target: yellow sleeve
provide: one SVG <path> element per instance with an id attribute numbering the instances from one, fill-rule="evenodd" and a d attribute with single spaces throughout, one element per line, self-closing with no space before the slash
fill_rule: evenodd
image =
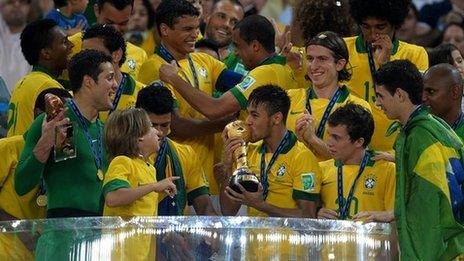
<path id="1" fill-rule="evenodd" d="M 243 80 L 230 90 L 232 94 L 237 100 L 240 105 L 241 109 L 246 109 L 248 99 L 252 91 L 260 86 L 264 85 L 267 82 L 269 82 L 269 77 L 273 77 L 271 75 L 263 73 L 258 68 L 249 72 L 247 76 L 243 78 Z"/>
<path id="2" fill-rule="evenodd" d="M 190 146 L 182 145 L 185 148 L 183 152 L 179 152 L 179 156 L 186 160 L 182 161 L 183 165 L 183 174 L 185 179 L 186 185 L 187 196 L 189 204 L 192 204 L 195 198 L 201 195 L 209 195 L 208 185 L 205 174 L 198 156 Z"/>
<path id="3" fill-rule="evenodd" d="M 319 199 L 319 195 L 321 186 L 321 171 L 317 160 L 313 153 L 308 150 L 304 150 L 296 156 L 294 168 L 292 175 L 294 175 L 293 180 L 293 198 L 296 200 L 306 200 L 315 201 Z"/>
<path id="4" fill-rule="evenodd" d="M 138 74 L 138 81 L 146 85 L 148 85 L 152 82 L 156 80 L 159 80 L 159 66 L 157 66 L 157 63 L 154 57 L 155 56 L 152 56 L 144 62 L 141 67 Z"/>
<path id="5" fill-rule="evenodd" d="M 105 176 L 103 184 L 103 195 L 105 195 L 109 192 L 122 188 L 131 188 L 129 178 L 131 174 L 131 170 L 130 166 L 132 165 L 132 161 L 129 157 L 123 156 L 118 156 L 111 161 Z"/>
<path id="6" fill-rule="evenodd" d="M 385 210 L 389 211 L 394 209 L 395 196 L 396 180 L 396 171 L 395 164 L 390 162 L 389 162 L 385 171 L 385 173 L 387 176 L 385 180 L 386 184 L 385 191 Z"/>
<path id="7" fill-rule="evenodd" d="M 0 155 L 2 155 L 0 162 L 0 188 L 1 188 L 10 174 L 14 174 L 10 172 L 15 168 L 19 158 L 21 152 L 24 145 L 24 139 L 22 135 L 16 135 L 14 136 L 0 139 Z"/>
<path id="8" fill-rule="evenodd" d="M 205 54 L 204 56 L 207 61 L 208 66 L 208 70 L 211 75 L 211 77 L 213 81 L 213 86 L 216 86 L 216 83 L 219 77 L 224 70 L 227 69 L 225 64 L 222 62 L 209 55 Z"/>

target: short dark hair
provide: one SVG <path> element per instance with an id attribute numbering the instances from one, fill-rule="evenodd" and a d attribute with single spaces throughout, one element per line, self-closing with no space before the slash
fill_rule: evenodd
<path id="1" fill-rule="evenodd" d="M 374 75 L 374 81 L 376 86 L 383 85 L 388 91 L 392 96 L 396 91 L 397 89 L 401 89 L 408 93 L 409 98 L 414 105 L 421 104 L 422 100 L 423 82 L 422 75 L 414 64 L 408 60 L 395 60 L 387 63 L 380 67 L 378 71 Z"/>
<path id="2" fill-rule="evenodd" d="M 161 83 L 156 81 L 146 87 L 140 90 L 138 94 L 136 103 L 136 107 L 144 109 L 146 112 L 151 113 L 158 115 L 164 115 L 162 114 L 172 113 L 174 109 L 174 99 L 170 90 Z"/>
<path id="3" fill-rule="evenodd" d="M 158 32 L 160 33 L 160 25 L 164 23 L 170 28 L 173 28 L 178 18 L 181 18 L 183 16 L 187 16 L 198 17 L 200 14 L 193 4 L 185 0 L 163 0 L 156 9 L 155 14 L 155 20 Z"/>
<path id="4" fill-rule="evenodd" d="M 105 48 L 109 50 L 110 54 L 121 49 L 122 51 L 122 57 L 119 62 L 119 66 L 123 65 L 126 59 L 126 43 L 122 34 L 118 31 L 112 26 L 110 26 L 103 24 L 95 24 L 83 33 L 82 40 L 97 38 L 101 39 Z"/>
<path id="5" fill-rule="evenodd" d="M 25 27 L 21 34 L 20 39 L 20 43 L 22 52 L 27 62 L 31 65 L 37 65 L 39 60 L 40 55 L 40 51 L 45 48 L 50 47 L 53 41 L 53 36 L 52 32 L 53 28 L 57 26 L 56 21 L 49 19 L 42 19 L 30 23 Z"/>
<path id="6" fill-rule="evenodd" d="M 67 0 L 53 0 L 54 4 L 55 9 L 56 8 L 60 8 L 65 6 L 69 3 L 68 2 Z"/>
<path id="7" fill-rule="evenodd" d="M 347 37 L 352 35 L 354 31 L 354 23 L 349 14 L 348 6 L 345 1 L 331 0 L 318 0 L 304 1 L 297 1 L 297 6 L 294 8 L 295 12 L 295 22 L 297 22 L 301 29 L 303 39 L 306 43 L 308 41 L 320 32 L 325 31 L 332 31 L 338 33 L 342 36 Z"/>
<path id="8" fill-rule="evenodd" d="M 312 45 L 317 45 L 322 46 L 330 50 L 333 54 L 335 61 L 342 59 L 346 59 L 346 64 L 344 68 L 338 73 L 338 81 L 347 81 L 351 79 L 351 74 L 347 68 L 349 61 L 349 54 L 348 49 L 345 42 L 342 37 L 341 37 L 336 33 L 329 31 L 318 33 L 318 34 L 306 43 L 306 47 Z"/>
<path id="9" fill-rule="evenodd" d="M 363 147 L 367 147 L 370 142 L 374 132 L 374 122 L 372 114 L 367 110 L 363 107 L 357 104 L 349 103 L 345 105 L 338 108 L 329 116 L 328 123 L 330 127 L 335 127 L 341 125 L 346 126 L 347 131 L 351 141 L 355 141 L 360 138 L 364 139 Z"/>
<path id="10" fill-rule="evenodd" d="M 350 14 L 357 24 L 361 24 L 366 18 L 375 18 L 385 20 L 389 22 L 395 29 L 399 29 L 403 23 L 408 14 L 409 10 L 409 6 L 411 5 L 411 0 L 349 0 Z"/>
<path id="11" fill-rule="evenodd" d="M 155 21 L 155 11 L 152 5 L 149 0 L 142 0 L 142 3 L 145 8 L 146 8 L 148 17 L 147 28 L 147 29 L 151 29 L 154 25 Z"/>
<path id="12" fill-rule="evenodd" d="M 214 0 L 213 2 L 212 11 L 218 3 L 224 1 L 228 1 L 234 5 L 239 6 L 242 8 L 243 11 L 243 6 L 241 2 L 238 0 Z"/>
<path id="13" fill-rule="evenodd" d="M 94 50 L 83 50 L 72 57 L 69 63 L 68 69 L 69 73 L 69 77 L 71 85 L 71 90 L 74 92 L 78 91 L 81 87 L 83 80 L 84 76 L 87 75 L 97 82 L 98 82 L 98 76 L 102 71 L 101 64 L 107 62 L 112 63 L 112 57 L 100 51 Z"/>
<path id="14" fill-rule="evenodd" d="M 195 48 L 205 48 L 209 49 L 213 51 L 220 57 L 219 52 L 219 46 L 217 42 L 215 40 L 211 39 L 207 39 L 203 38 L 195 43 Z"/>
<path id="15" fill-rule="evenodd" d="M 286 91 L 280 87 L 275 85 L 271 85 L 267 85 L 261 86 L 252 91 L 249 97 L 248 101 L 248 105 L 252 105 L 257 106 L 261 104 L 265 105 L 267 111 L 270 116 L 278 112 L 282 112 L 284 124 L 286 121 L 287 117 L 290 106 L 290 99 Z"/>
<path id="16" fill-rule="evenodd" d="M 36 99 L 34 108 L 36 108 L 44 112 L 46 111 L 45 104 L 45 95 L 49 93 L 52 94 L 53 94 L 61 98 L 62 100 L 68 98 L 72 98 L 72 96 L 66 89 L 58 88 L 50 88 L 43 91 L 38 95 Z"/>
<path id="17" fill-rule="evenodd" d="M 121 11 L 122 10 L 128 6 L 130 5 L 132 8 L 135 0 L 97 0 L 97 5 L 99 9 L 100 13 L 103 6 L 106 3 L 108 3 L 115 7 L 116 9 Z"/>
<path id="18" fill-rule="evenodd" d="M 460 50 L 454 45 L 450 43 L 444 43 L 434 48 L 429 49 L 427 52 L 428 52 L 429 64 L 430 67 L 437 64 L 443 63 L 447 63 L 452 65 L 454 64 L 454 60 L 451 54 L 452 52 L 456 50 L 460 52 Z"/>
<path id="19" fill-rule="evenodd" d="M 234 29 L 238 29 L 239 31 L 240 38 L 244 40 L 248 44 L 255 40 L 259 42 L 263 46 L 266 51 L 271 53 L 275 52 L 275 32 L 274 28 L 272 24 L 266 17 L 259 15 L 251 15 L 246 17 L 235 25 Z"/>

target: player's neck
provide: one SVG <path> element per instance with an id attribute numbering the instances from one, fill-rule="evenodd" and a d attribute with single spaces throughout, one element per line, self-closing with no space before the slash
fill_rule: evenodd
<path id="1" fill-rule="evenodd" d="M 314 90 L 318 98 L 330 99 L 328 100 L 330 100 L 335 93 L 338 88 L 339 88 L 338 83 L 336 81 L 332 83 L 324 86 L 316 87 L 312 90 Z"/>
<path id="2" fill-rule="evenodd" d="M 64 16 L 68 18 L 72 17 L 73 11 L 72 13 L 72 8 L 70 4 L 67 5 L 63 7 L 58 8 L 58 11 Z"/>
<path id="3" fill-rule="evenodd" d="M 166 41 L 162 41 L 163 46 L 167 49 L 169 53 L 173 56 L 176 61 L 182 60 L 187 58 L 188 54 L 179 52 L 168 43 Z"/>
<path id="4" fill-rule="evenodd" d="M 443 117 L 442 117 L 450 126 L 457 121 L 460 116 L 462 112 L 460 106 L 455 106 L 455 108 L 453 108 Z"/>
<path id="5" fill-rule="evenodd" d="M 287 132 L 285 125 L 281 124 L 283 125 L 277 126 L 275 126 L 268 137 L 264 139 L 265 149 L 266 147 L 266 153 L 274 153 L 277 149 L 280 143 L 286 134 Z"/>
<path id="6" fill-rule="evenodd" d="M 344 166 L 345 165 L 360 165 L 364 156 L 366 149 L 364 148 L 360 148 L 358 149 L 357 149 L 352 153 L 350 155 L 347 159 L 343 160 L 341 160 Z"/>
<path id="7" fill-rule="evenodd" d="M 413 112 L 417 109 L 419 105 L 415 105 L 409 102 L 409 103 L 402 106 L 403 107 L 400 111 L 404 112 L 400 114 L 398 118 L 398 120 L 404 127 L 408 121 Z"/>
<path id="8" fill-rule="evenodd" d="M 94 122 L 97 118 L 98 114 L 98 110 L 92 105 L 90 97 L 84 97 L 83 93 L 78 92 L 76 94 L 75 92 L 73 99 L 80 112 L 83 116 L 85 118 L 91 122 Z"/>
<path id="9" fill-rule="evenodd" d="M 123 75 L 119 67 L 120 66 L 114 65 L 115 79 L 118 84 L 118 87 L 122 80 L 123 76 Z"/>

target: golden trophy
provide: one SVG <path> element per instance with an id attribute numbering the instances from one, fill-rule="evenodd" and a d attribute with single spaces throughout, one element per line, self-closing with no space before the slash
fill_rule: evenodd
<path id="1" fill-rule="evenodd" d="M 244 140 L 244 144 L 238 148 L 233 152 L 233 157 L 236 164 L 236 169 L 233 173 L 230 179 L 229 186 L 231 188 L 238 193 L 241 193 L 241 191 L 237 185 L 239 184 L 243 186 L 248 192 L 257 192 L 258 190 L 259 181 L 257 177 L 251 170 L 248 166 L 247 159 L 247 154 L 248 144 L 250 137 L 249 129 L 243 121 L 237 120 L 226 125 L 227 134 L 229 138 L 240 137 Z"/>

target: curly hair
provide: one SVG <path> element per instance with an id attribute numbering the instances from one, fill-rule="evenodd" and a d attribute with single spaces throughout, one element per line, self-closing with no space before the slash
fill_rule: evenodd
<path id="1" fill-rule="evenodd" d="M 367 17 L 376 18 L 388 21 L 395 29 L 399 29 L 403 23 L 408 14 L 410 5 L 411 5 L 411 0 L 349 0 L 350 10 L 350 14 L 357 24 L 361 24 Z"/>
<path id="2" fill-rule="evenodd" d="M 329 0 L 299 0 L 295 7 L 296 12 L 295 15 L 295 19 L 302 31 L 303 40 L 306 42 L 311 39 L 320 32 L 325 31 L 333 31 L 344 37 L 351 36 L 354 32 L 354 24 L 348 12 L 348 6 L 345 1 Z"/>
<path id="3" fill-rule="evenodd" d="M 127 53 L 126 48 L 126 43 L 121 33 L 111 26 L 99 24 L 95 24 L 83 33 L 82 40 L 97 38 L 101 39 L 105 48 L 111 53 L 120 50 L 122 51 L 122 56 L 119 62 L 119 66 L 121 66 L 125 63 Z"/>

